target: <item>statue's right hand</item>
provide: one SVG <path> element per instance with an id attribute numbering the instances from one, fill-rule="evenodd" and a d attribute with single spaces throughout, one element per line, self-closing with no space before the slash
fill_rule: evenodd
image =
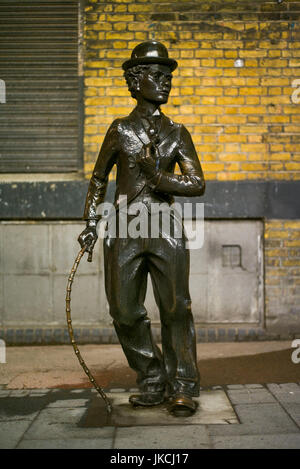
<path id="1" fill-rule="evenodd" d="M 79 235 L 78 240 L 81 246 L 81 248 L 86 247 L 87 247 L 87 252 L 92 253 L 95 244 L 98 238 L 98 237 L 95 226 L 92 227 L 88 227 Z"/>

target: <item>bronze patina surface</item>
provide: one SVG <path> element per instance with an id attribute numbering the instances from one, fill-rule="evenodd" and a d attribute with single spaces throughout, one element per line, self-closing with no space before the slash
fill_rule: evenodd
<path id="1" fill-rule="evenodd" d="M 105 288 L 115 329 L 129 364 L 136 372 L 140 394 L 131 397 L 130 402 L 135 406 L 159 405 L 167 395 L 171 401 L 171 409 L 175 410 L 181 407 L 192 413 L 196 409 L 191 398 L 199 395 L 199 373 L 197 368 L 195 335 L 189 290 L 189 252 L 184 234 L 179 238 L 172 235 L 168 236 L 148 237 L 121 237 L 118 230 L 116 236 L 104 238 Z M 162 113 L 159 107 L 167 102 L 171 88 L 172 72 L 177 66 L 176 61 L 168 57 L 167 49 L 159 42 L 149 41 L 139 45 L 133 50 L 131 58 L 123 64 L 125 78 L 132 96 L 137 102 L 137 106 L 129 116 L 117 119 L 111 124 L 103 143 L 89 185 L 84 214 L 88 226 L 79 237 L 79 243 L 91 253 L 97 239 L 96 227 L 99 220 L 96 209 L 104 200 L 109 174 L 113 166 L 117 165 L 115 207 L 119 208 L 126 195 L 128 215 L 133 204 L 141 201 L 148 210 L 152 203 L 166 203 L 168 208 L 176 196 L 198 196 L 204 194 L 205 186 L 203 174 L 190 134 L 183 125 L 175 123 Z M 150 322 L 144 305 L 148 273 L 151 278 L 156 302 L 160 312 L 162 339 L 162 353 L 153 340 Z M 177 162 L 182 174 L 173 174 Z M 175 229 L 176 220 L 171 216 L 171 229 Z"/>

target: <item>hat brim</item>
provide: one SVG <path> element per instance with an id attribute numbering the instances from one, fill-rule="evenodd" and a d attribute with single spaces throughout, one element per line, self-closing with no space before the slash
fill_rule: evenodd
<path id="1" fill-rule="evenodd" d="M 145 58 L 140 58 L 132 59 L 128 60 L 123 63 L 122 67 L 125 71 L 130 68 L 139 65 L 156 64 L 160 64 L 165 65 L 170 67 L 171 71 L 173 71 L 177 68 L 178 64 L 174 59 L 167 58 L 151 57 L 143 57 Z"/>

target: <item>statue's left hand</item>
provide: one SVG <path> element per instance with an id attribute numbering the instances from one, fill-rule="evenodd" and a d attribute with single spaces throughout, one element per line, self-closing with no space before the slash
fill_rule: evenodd
<path id="1" fill-rule="evenodd" d="M 152 144 L 150 144 L 144 147 L 144 153 L 142 157 L 138 160 L 137 161 L 139 164 L 143 172 L 146 176 L 147 178 L 151 178 L 157 175 L 157 171 L 155 161 L 153 157 L 155 153 L 155 152 L 154 148 Z"/>

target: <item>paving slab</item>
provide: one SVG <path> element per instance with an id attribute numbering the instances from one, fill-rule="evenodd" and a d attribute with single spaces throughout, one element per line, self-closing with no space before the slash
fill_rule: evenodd
<path id="1" fill-rule="evenodd" d="M 0 449 L 14 449 L 17 444 L 22 437 L 25 431 L 27 430 L 31 423 L 31 420 L 23 420 L 17 421 L 6 421 L 5 422 L 1 421 L 0 428 Z"/>
<path id="2" fill-rule="evenodd" d="M 147 426 L 135 428 L 117 428 L 114 446 L 114 449 L 129 449 L 131 448 L 138 449 L 206 449 L 210 448 L 210 443 L 208 433 L 206 427 L 203 425 L 186 425 L 183 430 L 182 424 L 175 426 L 155 426 L 151 427 Z"/>
<path id="3" fill-rule="evenodd" d="M 39 388 L 37 389 L 30 389 L 30 394 L 31 396 L 44 395 L 52 391 L 50 390 L 52 389 L 44 388 Z"/>
<path id="4" fill-rule="evenodd" d="M 240 390 L 227 390 L 228 396 L 232 404 L 241 404 L 260 403 L 264 403 L 277 402 L 273 395 L 266 389 L 262 388 L 255 389 L 249 388 L 245 388 Z"/>
<path id="5" fill-rule="evenodd" d="M 58 407 L 62 408 L 66 407 L 67 408 L 84 407 L 88 404 L 89 400 L 90 399 L 65 399 L 63 400 L 58 400 L 54 402 L 49 403 L 47 406 L 47 408 L 53 408 Z"/>
<path id="6" fill-rule="evenodd" d="M 112 443 L 111 439 L 107 438 L 108 439 L 101 438 L 89 439 L 79 438 L 73 439 L 59 438 L 61 439 L 45 440 L 31 440 L 27 439 L 20 442 L 16 448 L 17 449 L 112 449 Z"/>
<path id="7" fill-rule="evenodd" d="M 268 384 L 267 386 L 271 393 L 282 403 L 299 403 L 300 401 L 300 386 L 296 383 L 285 383 L 283 384 Z"/>
<path id="8" fill-rule="evenodd" d="M 275 434 L 300 433 L 300 429 L 293 421 L 282 407 L 277 403 L 265 403 L 261 404 L 243 404 L 235 405 L 235 410 L 241 423 L 240 425 L 229 425 L 225 427 L 224 425 L 209 425 L 208 427 L 211 436 L 219 436 L 224 435 L 228 436 L 264 434 Z"/>
<path id="9" fill-rule="evenodd" d="M 275 393 L 295 392 L 300 392 L 300 388 L 298 384 L 296 383 L 286 383 L 278 384 L 270 383 L 272 384 L 267 384 L 267 386 L 270 390 L 271 391 Z"/>
<path id="10" fill-rule="evenodd" d="M 12 390 L 10 393 L 10 397 L 23 397 L 28 396 L 30 391 L 28 390 Z"/>
<path id="11" fill-rule="evenodd" d="M 240 390 L 244 389 L 244 385 L 238 384 L 235 384 L 231 385 L 227 385 L 227 389 L 232 390 Z"/>
<path id="12" fill-rule="evenodd" d="M 46 400 L 41 401 L 41 399 L 30 399 L 26 397 L 4 397 L 0 399 L 0 417 L 1 427 L 3 422 L 18 421 L 27 420 L 32 421 L 46 404 Z"/>
<path id="13" fill-rule="evenodd" d="M 161 425 L 162 421 L 166 425 L 178 425 L 179 421 L 181 425 L 216 424 L 231 424 L 238 423 L 237 418 L 228 398 L 223 390 L 213 390 L 211 391 L 202 391 L 199 398 L 194 399 L 198 406 L 196 411 L 191 417 L 176 417 L 169 412 L 168 407 L 168 403 L 153 407 L 133 407 L 129 402 L 130 393 L 125 392 L 121 393 L 106 393 L 112 404 L 113 410 L 111 417 L 107 419 L 102 400 L 96 395 L 82 420 L 82 425 L 86 427 L 103 426 L 103 425 L 128 427 L 139 426 L 150 426 Z"/>
<path id="14" fill-rule="evenodd" d="M 72 389 L 68 391 L 72 394 L 82 394 L 86 391 L 82 389 Z"/>
<path id="15" fill-rule="evenodd" d="M 300 429 L 300 399 L 298 403 L 283 403 L 282 405 L 287 412 L 293 420 L 299 427 Z"/>
<path id="16" fill-rule="evenodd" d="M 24 439 L 34 440 L 71 439 L 75 438 L 84 439 L 96 439 L 103 440 L 103 447 L 111 446 L 114 432 L 114 427 L 94 428 L 82 428 L 78 426 L 79 422 L 86 410 L 84 407 L 72 408 L 59 408 L 50 408 L 43 409 L 25 434 Z"/>
<path id="17" fill-rule="evenodd" d="M 263 385 L 261 384 L 245 384 L 244 387 L 247 388 L 252 389 L 263 388 Z"/>
<path id="18" fill-rule="evenodd" d="M 275 435 L 266 435 L 262 434 L 256 435 L 246 435 L 233 437 L 235 436 L 212 437 L 212 442 L 213 448 L 218 449 L 300 449 L 300 434 L 296 433 L 297 434 L 293 434 Z"/>

